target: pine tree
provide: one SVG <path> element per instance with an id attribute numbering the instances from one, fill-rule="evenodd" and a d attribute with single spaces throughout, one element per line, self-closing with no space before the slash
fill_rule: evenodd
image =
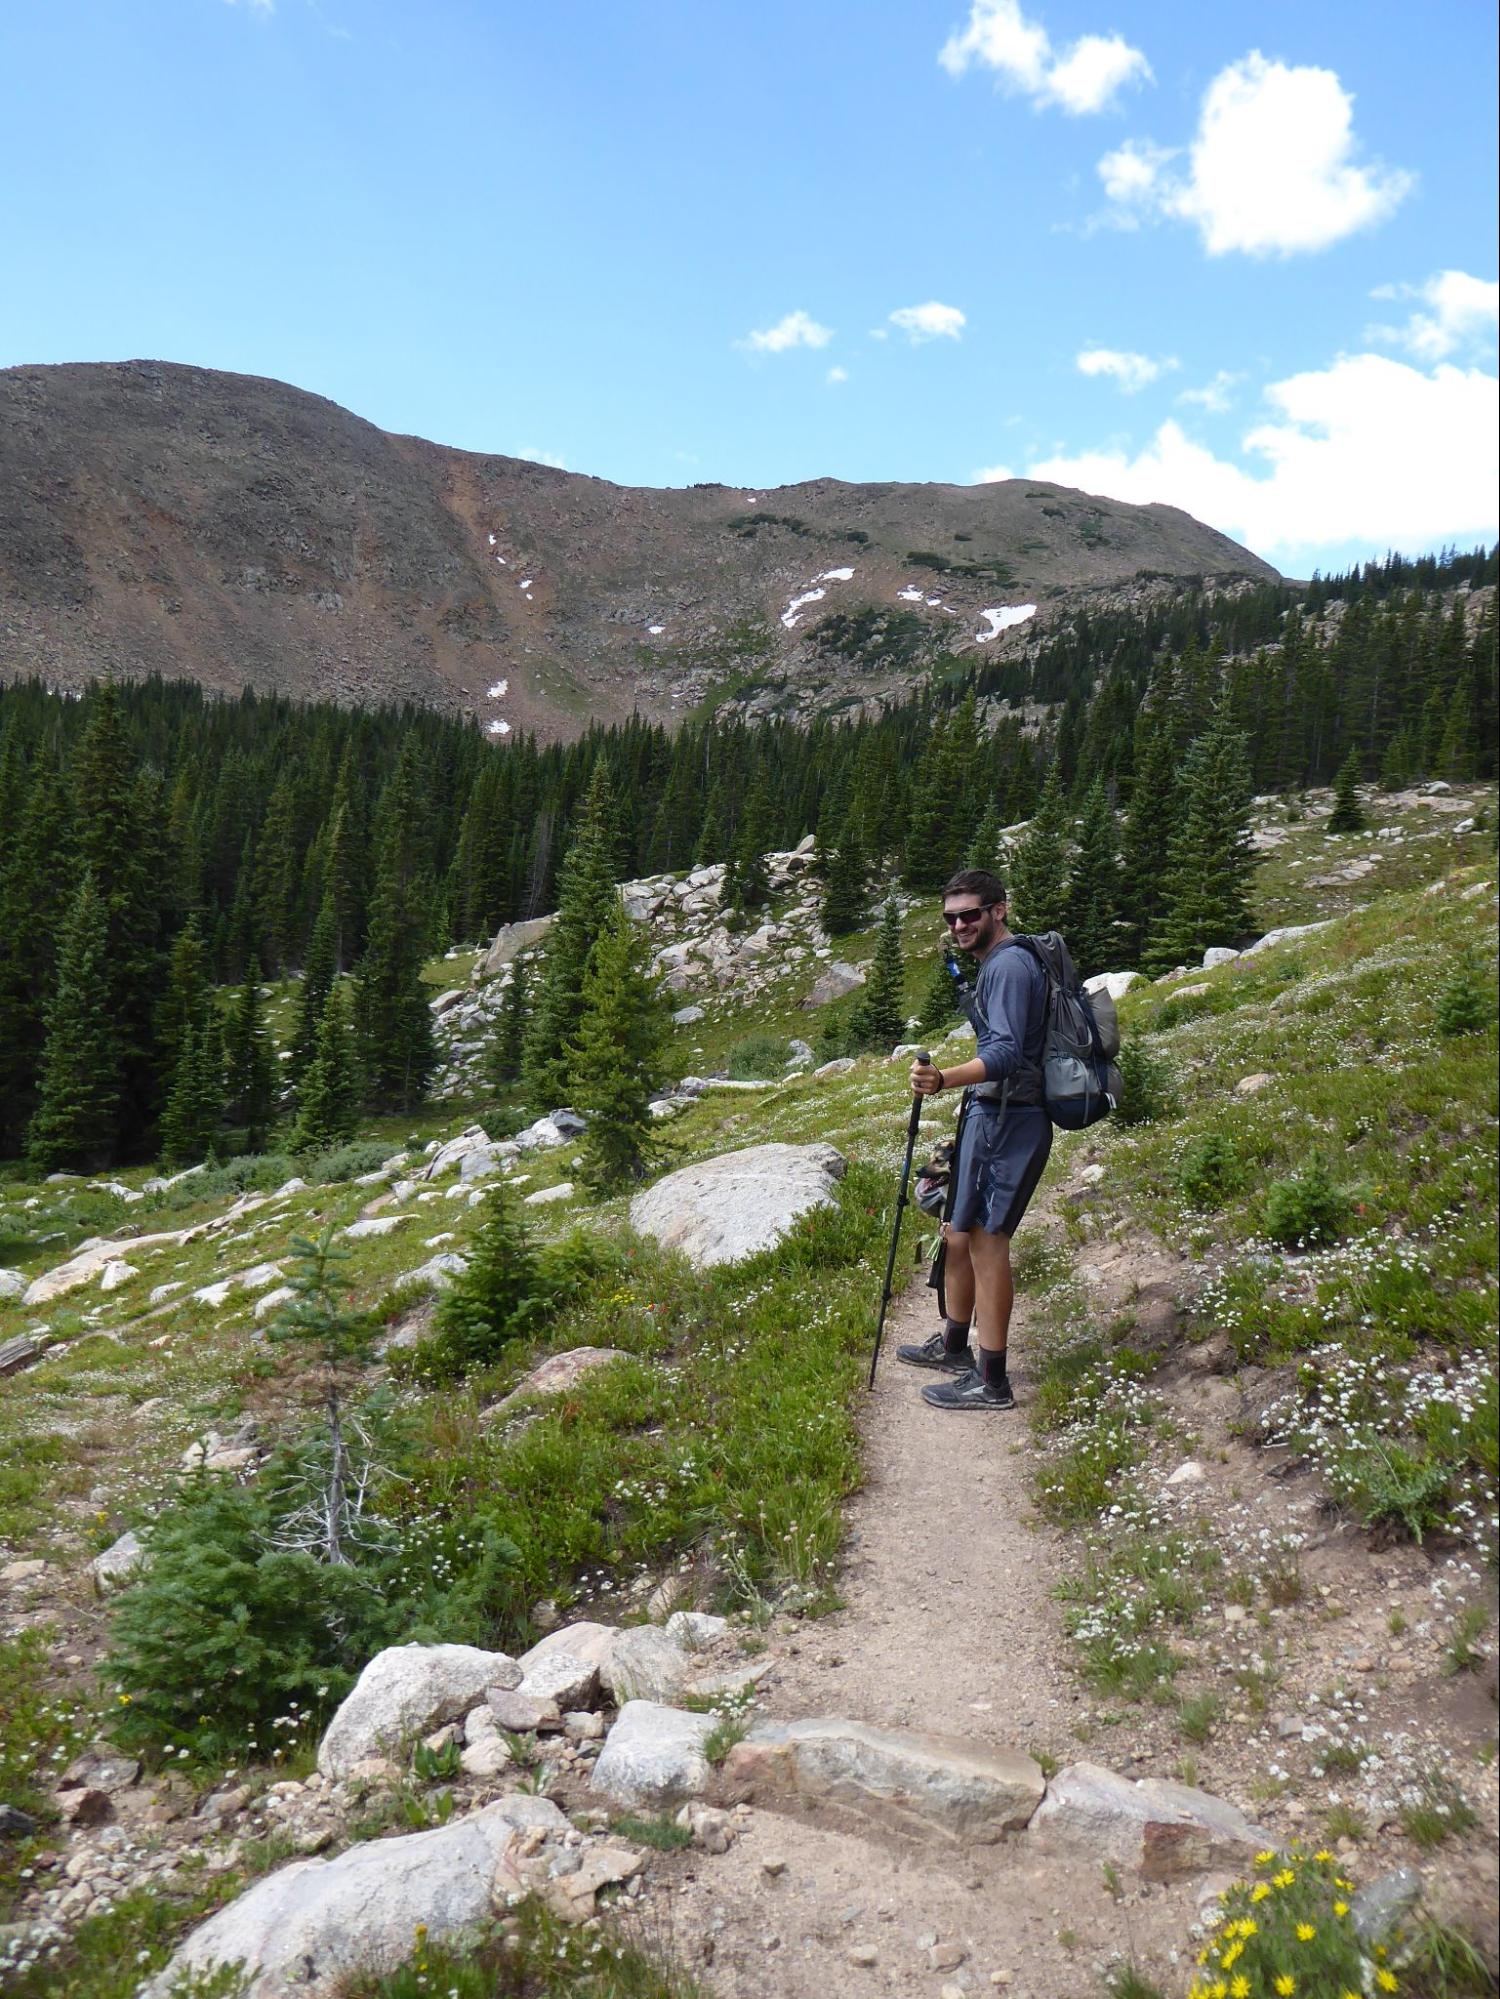
<path id="1" fill-rule="evenodd" d="M 955 959 L 946 948 L 932 958 L 930 971 L 917 1011 L 922 1027 L 935 1037 L 940 1037 L 960 1017 L 957 980 L 955 976 Z"/>
<path id="2" fill-rule="evenodd" d="M 209 960 L 196 914 L 191 916 L 173 940 L 168 959 L 165 987 L 156 1013 L 156 1039 L 168 1073 L 175 1075 L 186 1039 L 195 1032 L 210 998 Z"/>
<path id="3" fill-rule="evenodd" d="M 18 1155 L 35 1108 L 41 1055 L 46 1037 L 46 1006 L 54 987 L 60 918 L 73 903 L 75 871 L 68 792 L 55 753 L 45 745 L 35 755 L 28 776 L 29 790 L 0 881 L 0 1108 L 0 1158 Z"/>
<path id="4" fill-rule="evenodd" d="M 568 1051 L 571 1101 L 590 1120 L 582 1141 L 584 1182 L 596 1191 L 610 1191 L 640 1176 L 657 1150 L 649 1104 L 660 1090 L 671 1025 L 659 983 L 651 971 L 649 938 L 618 904 L 596 941 L 584 980 L 582 1016 Z"/>
<path id="5" fill-rule="evenodd" d="M 1166 727 L 1156 726 L 1137 744 L 1137 772 L 1123 829 L 1123 913 L 1126 919 L 1123 955 L 1127 962 L 1138 963 L 1148 935 L 1159 923 L 1165 907 L 1165 881 L 1172 838 L 1180 817 L 1178 752 Z"/>
<path id="6" fill-rule="evenodd" d="M 437 1060 L 429 998 L 421 977 L 433 932 L 433 874 L 429 865 L 430 841 L 429 814 L 421 783 L 414 740 L 409 738 L 381 802 L 377 873 L 371 903 L 364 955 L 359 962 L 355 1014 L 360 1066 L 370 1102 L 379 1107 L 406 1110 L 419 1101 Z"/>
<path id="7" fill-rule="evenodd" d="M 1382 757 L 1380 772 L 1380 784 L 1383 791 L 1394 792 L 1402 790 L 1411 782 L 1413 754 L 1411 738 L 1404 725 L 1391 738 Z"/>
<path id="8" fill-rule="evenodd" d="M 357 960 L 364 943 L 365 883 L 368 860 L 368 831 L 364 801 L 365 793 L 351 738 L 343 754 L 329 812 L 323 893 L 332 910 L 335 972 L 343 973 Z"/>
<path id="9" fill-rule="evenodd" d="M 1063 795 L 1058 767 L 1055 763 L 1049 771 L 1035 815 L 1015 849 L 1009 885 L 1012 925 L 1036 934 L 1063 927 L 1068 917 L 1069 842 L 1068 833 L 1070 818 Z"/>
<path id="10" fill-rule="evenodd" d="M 311 935 L 297 995 L 297 1010 L 291 1045 L 291 1057 L 287 1066 L 290 1081 L 299 1083 L 315 1054 L 318 1029 L 324 1007 L 337 975 L 337 919 L 331 896 L 325 896 Z"/>
<path id="11" fill-rule="evenodd" d="M 865 920 L 868 906 L 868 863 L 852 813 L 846 818 L 830 857 L 820 909 L 820 920 L 824 929 L 833 937 L 858 929 Z"/>
<path id="12" fill-rule="evenodd" d="M 90 871 L 85 872 L 59 936 L 56 985 L 46 1012 L 46 1037 L 40 1063 L 39 1102 L 27 1135 L 27 1155 L 37 1168 L 99 1170 L 111 1161 L 122 1096 L 122 1046 L 107 975 L 109 928 L 106 910 Z"/>
<path id="13" fill-rule="evenodd" d="M 360 1089 L 354 1045 L 342 983 L 331 989 L 320 1020 L 314 1058 L 297 1089 L 297 1122 L 290 1141 L 293 1151 L 322 1151 L 347 1141 L 357 1130 Z"/>
<path id="14" fill-rule="evenodd" d="M 526 1334 L 543 1309 L 535 1255 L 513 1191 L 500 1178 L 488 1182 L 482 1220 L 469 1246 L 468 1266 L 440 1302 L 432 1351 L 433 1362 L 441 1373 L 459 1375 L 497 1360 L 508 1343 Z"/>
<path id="15" fill-rule="evenodd" d="M 993 801 L 985 812 L 977 827 L 963 861 L 964 868 L 978 868 L 997 873 L 1001 870 L 1002 824 L 998 807 Z"/>
<path id="16" fill-rule="evenodd" d="M 710 787 L 704 811 L 704 815 L 694 851 L 694 864 L 700 867 L 717 863 L 725 859 L 725 837 L 721 790 L 716 780 Z"/>
<path id="17" fill-rule="evenodd" d="M 491 1036 L 489 1052 L 489 1080 L 498 1091 L 505 1091 L 518 1080 L 522 1071 L 526 1028 L 529 1016 L 529 980 L 525 966 L 518 958 L 512 965 L 510 982 L 504 992 Z"/>
<path id="18" fill-rule="evenodd" d="M 581 1017 L 584 978 L 592 945 L 618 904 L 610 842 L 614 804 L 607 767 L 601 759 L 595 768 L 574 835 L 560 872 L 558 909 L 546 939 L 546 959 L 526 1032 L 522 1078 L 527 1100 L 543 1109 L 563 1104 L 568 1082 L 566 1047 Z"/>
<path id="19" fill-rule="evenodd" d="M 1189 746 L 1182 773 L 1183 821 L 1171 847 L 1165 885 L 1166 911 L 1146 943 L 1147 968 L 1165 969 L 1199 959 L 1207 947 L 1230 945 L 1251 927 L 1246 893 L 1255 858 L 1248 844 L 1250 792 L 1248 756 L 1243 737 L 1233 727 L 1227 710 L 1221 710 L 1208 731 Z"/>
<path id="20" fill-rule="evenodd" d="M 172 1083 L 161 1118 L 159 1137 L 162 1156 L 169 1164 L 182 1165 L 203 1161 L 212 1154 L 223 1111 L 223 1070 L 221 1029 L 216 1007 L 209 998 L 182 1031 Z"/>
<path id="21" fill-rule="evenodd" d="M 949 743 L 949 722 L 942 716 L 933 724 L 924 749 L 912 792 L 901 877 L 909 887 L 935 891 L 954 872 L 951 827 L 953 766 Z"/>
<path id="22" fill-rule="evenodd" d="M 752 784 L 734 841 L 732 852 L 732 879 L 727 875 L 722 901 L 735 917 L 743 919 L 747 912 L 761 907 L 769 900 L 770 890 L 765 858 L 771 843 L 771 820 L 769 790 L 763 772 L 758 772 Z"/>
<path id="23" fill-rule="evenodd" d="M 1362 760 L 1357 748 L 1352 746 L 1336 778 L 1334 807 L 1327 824 L 1327 832 L 1336 834 L 1355 833 L 1365 830 L 1368 823 L 1359 798 L 1358 788 L 1362 775 Z"/>
<path id="24" fill-rule="evenodd" d="M 258 1152 L 265 1148 L 275 1104 L 276 1068 L 264 1019 L 258 964 L 251 962 L 245 983 L 234 1000 L 224 1031 L 225 1077 L 228 1121 L 245 1129 L 247 1151 Z"/>
<path id="25" fill-rule="evenodd" d="M 1114 967 L 1119 960 L 1118 915 L 1122 887 L 1115 816 L 1101 781 L 1096 779 L 1089 792 L 1080 824 L 1078 848 L 1069 885 L 1067 917 L 1064 932 L 1076 970 L 1085 978 Z"/>
<path id="26" fill-rule="evenodd" d="M 890 899 L 883 910 L 872 966 L 849 1021 L 849 1039 L 854 1048 L 888 1051 L 903 1038 L 906 1023 L 903 1008 L 904 972 L 900 911 L 894 899 Z"/>

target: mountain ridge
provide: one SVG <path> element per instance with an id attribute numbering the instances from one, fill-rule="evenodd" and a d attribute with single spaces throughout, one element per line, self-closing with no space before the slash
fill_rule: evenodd
<path id="1" fill-rule="evenodd" d="M 635 712 L 668 722 L 708 699 L 750 712 L 808 713 L 865 704 L 908 689 L 938 662 L 1026 642 L 993 633 L 1002 608 L 1036 617 L 1213 578 L 1228 586 L 1277 578 L 1271 566 L 1173 507 L 1131 507 L 1034 480 L 966 486 L 819 479 L 783 487 L 644 488 L 383 430 L 328 399 L 277 381 L 159 361 L 18 366 L 0 374 L 0 677 L 37 676 L 71 689 L 102 673 L 186 675 L 223 694 L 243 688 L 363 704 L 396 698 L 474 715 L 499 735 L 526 728 L 550 740 Z"/>

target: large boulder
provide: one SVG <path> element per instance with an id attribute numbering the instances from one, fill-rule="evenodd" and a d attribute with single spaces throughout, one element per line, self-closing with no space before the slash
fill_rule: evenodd
<path id="1" fill-rule="evenodd" d="M 501 926 L 488 950 L 476 961 L 472 975 L 475 981 L 493 977 L 546 935 L 555 918 L 549 915 Z"/>
<path id="2" fill-rule="evenodd" d="M 1083 1854 L 1097 1864 L 1106 1861 L 1133 1871 L 1149 1882 L 1163 1882 L 1214 1869 L 1239 1870 L 1254 1853 L 1276 1844 L 1275 1836 L 1252 1823 L 1233 1805 L 1199 1789 L 1162 1779 L 1129 1780 L 1100 1766 L 1082 1762 L 1064 1768 L 1050 1781 L 1045 1799 L 1034 1814 L 1028 1836 L 1049 1852 Z"/>
<path id="3" fill-rule="evenodd" d="M 648 1624 L 621 1629 L 612 1647 L 603 1675 L 607 1688 L 619 1705 L 632 1701 L 668 1702 L 681 1692 L 693 1674 L 693 1663 L 688 1651 L 661 1626 Z"/>
<path id="4" fill-rule="evenodd" d="M 826 1143 L 799 1145 L 771 1143 L 731 1152 L 669 1174 L 631 1201 L 630 1219 L 634 1229 L 683 1254 L 698 1269 L 733 1263 L 779 1242 L 802 1214 L 833 1202 L 835 1186 L 847 1168 L 842 1154 Z"/>
<path id="5" fill-rule="evenodd" d="M 433 1944 L 451 1943 L 490 1918 L 494 1895 L 521 1891 L 525 1884 L 512 1865 L 512 1848 L 537 1831 L 561 1839 L 569 1824 L 557 1807 L 544 1797 L 512 1796 L 434 1830 L 357 1844 L 332 1860 L 298 1860 L 263 1879 L 192 1932 L 163 1970 L 143 1988 L 140 1999 L 168 1999 L 194 1976 L 237 1965 L 242 1969 L 241 1999 L 327 1999 L 355 1976 L 392 1973 L 410 1959 L 419 1927 Z"/>
<path id="6" fill-rule="evenodd" d="M 410 1741 L 462 1716 L 482 1701 L 488 1686 L 517 1687 L 523 1677 L 520 1666 L 508 1655 L 455 1644 L 425 1645 L 409 1644 L 380 1651 L 365 1667 L 356 1684 L 332 1718 L 318 1749 L 318 1768 L 325 1777 L 342 1778 L 362 1759 L 401 1752 Z"/>
<path id="7" fill-rule="evenodd" d="M 1042 1770 L 1028 1755 L 959 1739 L 876 1727 L 844 1718 L 759 1723 L 731 1750 L 723 1771 L 727 1794 L 743 1800 L 788 1796 L 840 1810 L 858 1823 L 878 1825 L 917 1838 L 993 1843 L 1030 1823 L 1046 1791 Z"/>
<path id="8" fill-rule="evenodd" d="M 602 1673 L 606 1670 L 619 1632 L 617 1627 L 587 1620 L 580 1620 L 548 1633 L 519 1657 L 517 1662 L 523 1679 L 533 1674 L 544 1662 L 559 1656 L 581 1661 Z"/>
<path id="9" fill-rule="evenodd" d="M 865 984 L 866 974 L 863 969 L 840 961 L 834 961 L 827 966 L 817 979 L 802 1002 L 804 1009 L 815 1009 L 847 995 Z"/>
<path id="10" fill-rule="evenodd" d="M 703 1747 L 718 1722 L 713 1715 L 682 1711 L 646 1699 L 627 1701 L 604 1743 L 590 1780 L 593 1788 L 623 1805 L 659 1807 L 678 1803 L 705 1790 L 712 1779 L 713 1771 Z"/>

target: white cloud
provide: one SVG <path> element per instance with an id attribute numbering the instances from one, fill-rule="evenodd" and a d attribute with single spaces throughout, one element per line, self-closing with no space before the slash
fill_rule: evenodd
<path id="1" fill-rule="evenodd" d="M 1009 480 L 1017 476 L 1013 468 L 1003 464 L 980 469 L 973 474 L 973 483 L 996 483 Z"/>
<path id="2" fill-rule="evenodd" d="M 828 385 L 840 385 L 846 383 L 849 379 L 848 371 L 840 365 L 833 365 L 827 372 L 825 379 Z"/>
<path id="3" fill-rule="evenodd" d="M 1185 169 L 1174 165 L 1183 155 L 1147 141 L 1129 141 L 1097 163 L 1114 221 L 1133 227 L 1144 219 L 1175 218 L 1195 225 L 1210 256 L 1236 251 L 1257 257 L 1321 250 L 1388 217 L 1413 186 L 1413 176 L 1401 170 L 1354 163 L 1353 100 L 1332 70 L 1271 62 L 1255 50 L 1218 73 L 1205 93 Z"/>
<path id="4" fill-rule="evenodd" d="M 516 448 L 515 456 L 523 461 L 533 462 L 556 469 L 567 470 L 566 461 L 560 455 L 532 445 L 521 445 Z"/>
<path id="5" fill-rule="evenodd" d="M 1079 372 L 1090 377 L 1102 377 L 1114 380 L 1125 393 L 1133 395 L 1159 378 L 1163 373 L 1175 370 L 1180 365 L 1174 357 L 1158 359 L 1134 352 L 1092 348 L 1077 353 L 1075 364 Z"/>
<path id="6" fill-rule="evenodd" d="M 1230 392 L 1243 379 L 1242 375 L 1225 370 L 1218 370 L 1207 384 L 1200 387 L 1181 391 L 1176 399 L 1178 403 L 1198 407 L 1210 414 L 1224 414 L 1232 407 L 1233 397 Z"/>
<path id="7" fill-rule="evenodd" d="M 1381 286 L 1372 296 L 1385 299 L 1421 300 L 1430 310 L 1414 312 L 1403 327 L 1374 327 L 1368 336 L 1401 345 L 1424 361 L 1442 360 L 1469 343 L 1492 346 L 1500 319 L 1500 285 L 1456 270 L 1444 270 L 1420 285 Z"/>
<path id="8" fill-rule="evenodd" d="M 923 304 L 894 310 L 889 316 L 890 323 L 906 334 L 913 345 L 936 338 L 960 339 L 967 317 L 959 308 L 934 301 L 929 301 Z"/>
<path id="9" fill-rule="evenodd" d="M 275 0 L 243 0 L 249 13 L 268 16 L 275 11 Z M 240 4 L 240 0 L 225 0 L 225 4 L 232 6 Z"/>
<path id="10" fill-rule="evenodd" d="M 1018 0 L 972 0 L 967 26 L 951 35 L 939 53 L 939 63 L 956 78 L 976 64 L 995 71 L 1004 87 L 1029 97 L 1037 107 L 1055 106 L 1075 116 L 1103 111 L 1128 84 L 1150 80 L 1153 74 L 1144 55 L 1117 35 L 1086 35 L 1056 52 L 1045 27 L 1023 15 Z"/>
<path id="11" fill-rule="evenodd" d="M 771 328 L 753 331 L 737 344 L 751 352 L 778 353 L 801 347 L 820 349 L 826 346 L 833 337 L 833 330 L 818 323 L 804 310 L 798 309 L 788 313 Z"/>
<path id="12" fill-rule="evenodd" d="M 1495 376 L 1443 363 L 1428 371 L 1374 353 L 1359 353 L 1273 384 L 1265 391 L 1271 417 L 1245 433 L 1240 445 L 1251 466 L 1217 456 L 1169 419 L 1136 455 L 1113 449 L 1053 456 L 1027 465 L 1028 475 L 1138 504 L 1166 503 L 1183 509 L 1286 566 L 1311 566 L 1319 550 L 1361 541 L 1373 549 L 1430 547 L 1444 541 L 1495 536 L 1500 460 L 1497 444 L 1500 386 Z"/>

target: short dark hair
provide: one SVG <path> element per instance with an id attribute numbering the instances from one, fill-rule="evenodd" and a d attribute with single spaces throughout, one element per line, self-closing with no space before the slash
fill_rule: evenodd
<path id="1" fill-rule="evenodd" d="M 944 900 L 953 895 L 967 893 L 976 894 L 986 905 L 1006 900 L 1006 888 L 997 875 L 983 869 L 964 869 L 952 876 L 943 889 L 942 894 Z"/>

